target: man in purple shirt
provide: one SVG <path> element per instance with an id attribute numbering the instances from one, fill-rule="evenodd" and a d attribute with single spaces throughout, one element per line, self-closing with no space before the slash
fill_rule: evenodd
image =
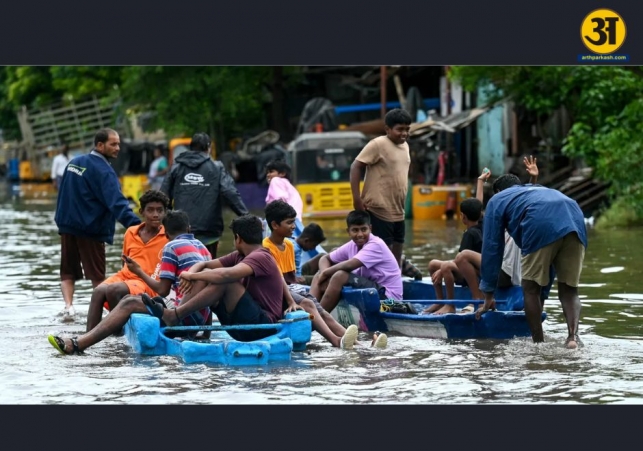
<path id="1" fill-rule="evenodd" d="M 374 288 L 378 290 L 381 299 L 391 298 L 397 300 L 402 300 L 402 280 L 398 262 L 389 248 L 383 240 L 371 233 L 370 215 L 365 211 L 356 210 L 349 213 L 346 219 L 347 223 L 347 231 L 351 240 L 327 255 L 322 256 L 319 262 L 319 272 L 315 275 L 309 292 L 318 299 L 325 310 L 331 312 L 336 306 L 340 300 L 342 287 L 346 285 L 356 288 Z"/>

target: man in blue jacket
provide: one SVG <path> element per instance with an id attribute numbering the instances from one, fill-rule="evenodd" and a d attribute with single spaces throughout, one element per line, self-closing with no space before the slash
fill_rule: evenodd
<path id="1" fill-rule="evenodd" d="M 106 264 L 105 243 L 112 244 L 117 220 L 126 228 L 141 222 L 131 209 L 127 200 L 122 194 L 118 177 L 108 160 L 117 158 L 120 148 L 120 139 L 118 133 L 111 129 L 100 129 L 94 137 L 94 147 L 90 153 L 73 158 L 66 167 L 59 188 L 55 218 L 61 238 L 61 262 L 60 266 L 61 288 L 65 305 L 64 316 L 68 318 L 74 315 L 73 300 L 75 281 L 84 278 L 91 280 L 94 288 L 105 279 Z"/>
<path id="2" fill-rule="evenodd" d="M 502 262 L 504 247 L 504 229 L 508 232 L 522 252 L 522 285 L 524 297 L 524 309 L 534 342 L 543 342 L 541 290 L 550 284 L 550 266 L 553 265 L 557 275 L 559 296 L 568 328 L 568 336 L 565 343 L 567 348 L 574 349 L 579 346 L 578 329 L 581 307 L 577 291 L 587 242 L 587 236 L 583 214 L 577 202 L 556 190 L 533 184 L 521 185 L 518 176 L 507 174 L 498 178 L 493 185 L 494 195 L 487 204 L 483 237 L 480 290 L 485 294 L 485 303 L 476 313 L 477 318 L 487 311 L 496 308 L 493 296 Z"/>
<path id="3" fill-rule="evenodd" d="M 190 219 L 191 229 L 196 239 L 202 242 L 210 252 L 213 259 L 217 256 L 218 243 L 224 228 L 222 210 L 222 200 L 225 200 L 238 217 L 249 213 L 236 187 L 233 179 L 225 169 L 221 162 L 212 160 L 210 156 L 211 144 L 211 138 L 205 133 L 195 133 L 192 138 L 188 151 L 181 154 L 174 161 L 172 167 L 162 183 L 161 190 L 170 198 L 170 204 L 173 209 L 185 211 Z"/>

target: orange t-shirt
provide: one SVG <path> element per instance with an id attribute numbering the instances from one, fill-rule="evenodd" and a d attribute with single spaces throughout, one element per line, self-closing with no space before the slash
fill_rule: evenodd
<path id="1" fill-rule="evenodd" d="M 271 241 L 269 237 L 265 237 L 262 242 L 262 245 L 269 250 L 282 274 L 284 274 L 296 271 L 295 261 L 294 246 L 292 242 L 288 239 L 284 239 L 285 250 L 281 250 Z M 294 281 L 290 281 L 290 283 L 294 283 Z"/>
<path id="2" fill-rule="evenodd" d="M 157 280 L 159 273 L 163 247 L 170 241 L 166 238 L 164 227 L 160 226 L 159 233 L 146 243 L 143 242 L 138 232 L 140 228 L 146 225 L 142 223 L 138 225 L 130 227 L 125 231 L 122 253 L 136 261 L 146 274 L 150 275 L 153 279 Z M 117 274 L 125 279 L 140 279 L 128 269 L 126 264 Z"/>

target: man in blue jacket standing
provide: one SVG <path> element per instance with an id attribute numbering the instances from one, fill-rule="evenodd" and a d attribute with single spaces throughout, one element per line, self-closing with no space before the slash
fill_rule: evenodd
<path id="1" fill-rule="evenodd" d="M 483 237 L 480 290 L 485 294 L 485 303 L 476 313 L 477 318 L 487 311 L 496 308 L 493 296 L 502 262 L 504 247 L 504 234 L 505 228 L 522 252 L 522 285 L 524 297 L 524 309 L 534 342 L 543 342 L 541 290 L 551 284 L 550 266 L 553 265 L 557 275 L 559 296 L 568 328 L 568 335 L 565 344 L 568 349 L 576 349 L 579 344 L 578 329 L 581 307 L 577 291 L 587 242 L 587 236 L 583 214 L 577 202 L 556 190 L 533 184 L 521 185 L 518 176 L 507 174 L 498 178 L 493 185 L 494 195 L 487 204 Z"/>
<path id="2" fill-rule="evenodd" d="M 118 176 L 107 159 L 116 159 L 120 150 L 120 139 L 118 133 L 111 129 L 100 129 L 94 137 L 94 147 L 90 153 L 73 158 L 66 167 L 59 188 L 55 218 L 61 238 L 61 262 L 60 266 L 61 288 L 65 305 L 64 316 L 68 318 L 74 316 L 73 299 L 75 281 L 84 278 L 91 280 L 94 288 L 105 279 L 106 266 L 105 243 L 112 244 L 115 231 L 115 222 L 118 221 L 126 228 L 141 222 L 131 209 L 127 200 L 122 194 Z"/>

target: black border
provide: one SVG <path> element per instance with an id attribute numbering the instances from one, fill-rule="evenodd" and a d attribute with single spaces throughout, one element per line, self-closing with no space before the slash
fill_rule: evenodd
<path id="1" fill-rule="evenodd" d="M 638 439 L 640 417 L 634 410 L 603 406 L 472 406 L 434 405 L 340 406 L 267 406 L 263 405 L 169 406 L 3 406 L 3 442 L 8 446 L 20 449 L 34 449 L 38 446 L 48 449 L 132 449 L 191 450 L 205 447 L 224 450 L 288 448 L 333 451 L 337 449 L 370 450 L 455 450 L 544 449 L 601 450 L 627 445 L 635 449 L 639 446 Z"/>
<path id="2" fill-rule="evenodd" d="M 482 2 L 399 2 L 367 3 L 330 0 L 322 3 L 286 2 L 264 2 L 162 3 L 113 2 L 99 9 L 89 4 L 69 6 L 59 3 L 6 2 L 0 9 L 3 19 L 0 30 L 0 64 L 11 65 L 475 65 L 576 65 L 578 54 L 589 53 L 580 40 L 580 25 L 587 14 L 597 8 L 611 8 L 623 17 L 627 26 L 627 39 L 617 53 L 630 55 L 629 65 L 642 64 L 643 5 L 635 0 L 611 0 L 512 2 L 489 0 Z"/>
<path id="3" fill-rule="evenodd" d="M 216 3 L 193 6 L 186 3 L 145 4 L 112 2 L 108 5 L 83 4 L 67 7 L 60 3 L 7 2 L 0 7 L 4 19 L 0 28 L 0 65 L 365 65 L 476 65 L 575 65 L 577 54 L 586 52 L 578 36 L 581 21 L 590 10 L 603 7 L 614 9 L 627 21 L 628 38 L 619 52 L 631 55 L 630 64 L 641 64 L 642 3 L 631 0 L 569 2 L 549 0 L 534 2 L 486 1 L 482 2 L 402 2 L 374 3 L 352 2 Z M 592 449 L 628 442 L 637 447 L 639 411 L 630 406 L 452 406 L 448 405 L 358 406 L 104 406 L 4 406 L 0 406 L 4 444 L 27 449 L 41 444 L 49 449 L 135 447 L 171 449 L 203 446 L 263 449 L 274 446 L 293 446 L 319 449 L 344 448 L 410 449 L 417 448 L 558 447 Z"/>

